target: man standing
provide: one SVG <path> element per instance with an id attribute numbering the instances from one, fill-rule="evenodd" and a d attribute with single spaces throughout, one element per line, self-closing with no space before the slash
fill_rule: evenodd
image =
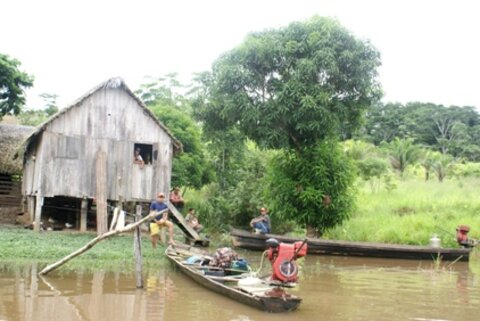
<path id="1" fill-rule="evenodd" d="M 271 229 L 271 222 L 266 208 L 262 207 L 260 210 L 261 215 L 257 217 L 252 219 L 250 223 L 250 226 L 260 233 L 265 234 L 270 233 Z"/>
<path id="2" fill-rule="evenodd" d="M 169 233 L 169 239 L 168 244 L 174 244 L 173 235 L 173 223 L 168 220 L 168 211 L 166 211 L 161 214 L 155 216 L 150 224 L 150 230 L 152 247 L 156 248 L 157 243 L 160 238 L 160 228 L 168 227 Z M 160 212 L 168 208 L 165 202 L 165 196 L 162 192 L 157 195 L 157 200 L 151 203 L 150 208 L 150 213 L 155 212 Z"/>

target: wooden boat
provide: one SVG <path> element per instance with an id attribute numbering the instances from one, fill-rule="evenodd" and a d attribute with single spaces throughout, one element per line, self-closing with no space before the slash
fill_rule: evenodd
<path id="1" fill-rule="evenodd" d="M 439 248 L 428 246 L 402 245 L 381 243 L 344 241 L 309 238 L 307 242 L 309 254 L 337 255 L 401 259 L 430 260 L 435 260 L 439 258 L 445 261 L 468 261 L 471 248 Z M 265 250 L 266 246 L 265 241 L 269 238 L 274 238 L 282 242 L 291 243 L 303 240 L 300 238 L 269 234 L 264 235 L 252 233 L 243 230 L 233 229 L 230 232 L 234 246 L 251 250 Z"/>
<path id="2" fill-rule="evenodd" d="M 242 280 L 247 281 L 252 279 L 251 272 L 236 271 L 232 274 L 220 268 L 204 265 L 200 262 L 190 264 L 185 260 L 189 257 L 201 255 L 207 255 L 196 249 L 186 246 L 175 245 L 167 247 L 166 254 L 169 260 L 185 274 L 199 284 L 217 293 L 228 297 L 238 302 L 269 312 L 283 312 L 292 311 L 298 308 L 302 300 L 301 298 L 287 293 L 284 288 L 269 284 L 263 281 L 255 284 L 244 284 L 252 282 L 242 282 Z M 217 272 L 227 272 L 225 273 L 215 273 Z"/>

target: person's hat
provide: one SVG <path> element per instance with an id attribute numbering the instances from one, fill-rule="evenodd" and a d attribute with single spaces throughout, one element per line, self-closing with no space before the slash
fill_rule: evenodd
<path id="1" fill-rule="evenodd" d="M 157 197 L 165 197 L 165 194 L 161 192 L 159 193 L 158 193 Z"/>
<path id="2" fill-rule="evenodd" d="M 262 212 L 266 212 L 266 208 L 263 207 L 259 210 Z"/>

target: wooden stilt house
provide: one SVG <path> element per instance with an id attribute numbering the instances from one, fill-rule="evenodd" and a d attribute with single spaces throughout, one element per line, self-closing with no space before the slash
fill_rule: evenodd
<path id="1" fill-rule="evenodd" d="M 112 78 L 93 89 L 70 106 L 62 110 L 38 128 L 26 141 L 24 145 L 23 184 L 22 190 L 27 199 L 27 205 L 30 212 L 35 214 L 35 228 L 39 226 L 43 209 L 69 209 L 72 213 L 66 221 L 82 231 L 86 230 L 89 210 L 93 204 L 105 210 L 107 202 L 149 202 L 155 198 L 158 192 L 169 193 L 173 153 L 182 149 L 181 143 L 175 139 L 169 131 L 134 94 L 120 78 Z M 96 224 L 98 233 L 106 231 L 106 214 L 97 210 Z M 134 149 L 139 149 L 145 165 L 134 163 Z"/>

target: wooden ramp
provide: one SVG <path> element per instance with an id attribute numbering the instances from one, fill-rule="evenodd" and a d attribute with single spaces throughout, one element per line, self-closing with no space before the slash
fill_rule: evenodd
<path id="1" fill-rule="evenodd" d="M 178 211 L 176 207 L 169 202 L 167 204 L 168 208 L 174 217 L 174 220 L 177 225 L 182 231 L 187 239 L 188 243 L 197 246 L 201 246 L 205 247 L 209 246 L 209 240 L 201 237 L 192 227 L 188 225 L 185 219 L 182 214 Z"/>

